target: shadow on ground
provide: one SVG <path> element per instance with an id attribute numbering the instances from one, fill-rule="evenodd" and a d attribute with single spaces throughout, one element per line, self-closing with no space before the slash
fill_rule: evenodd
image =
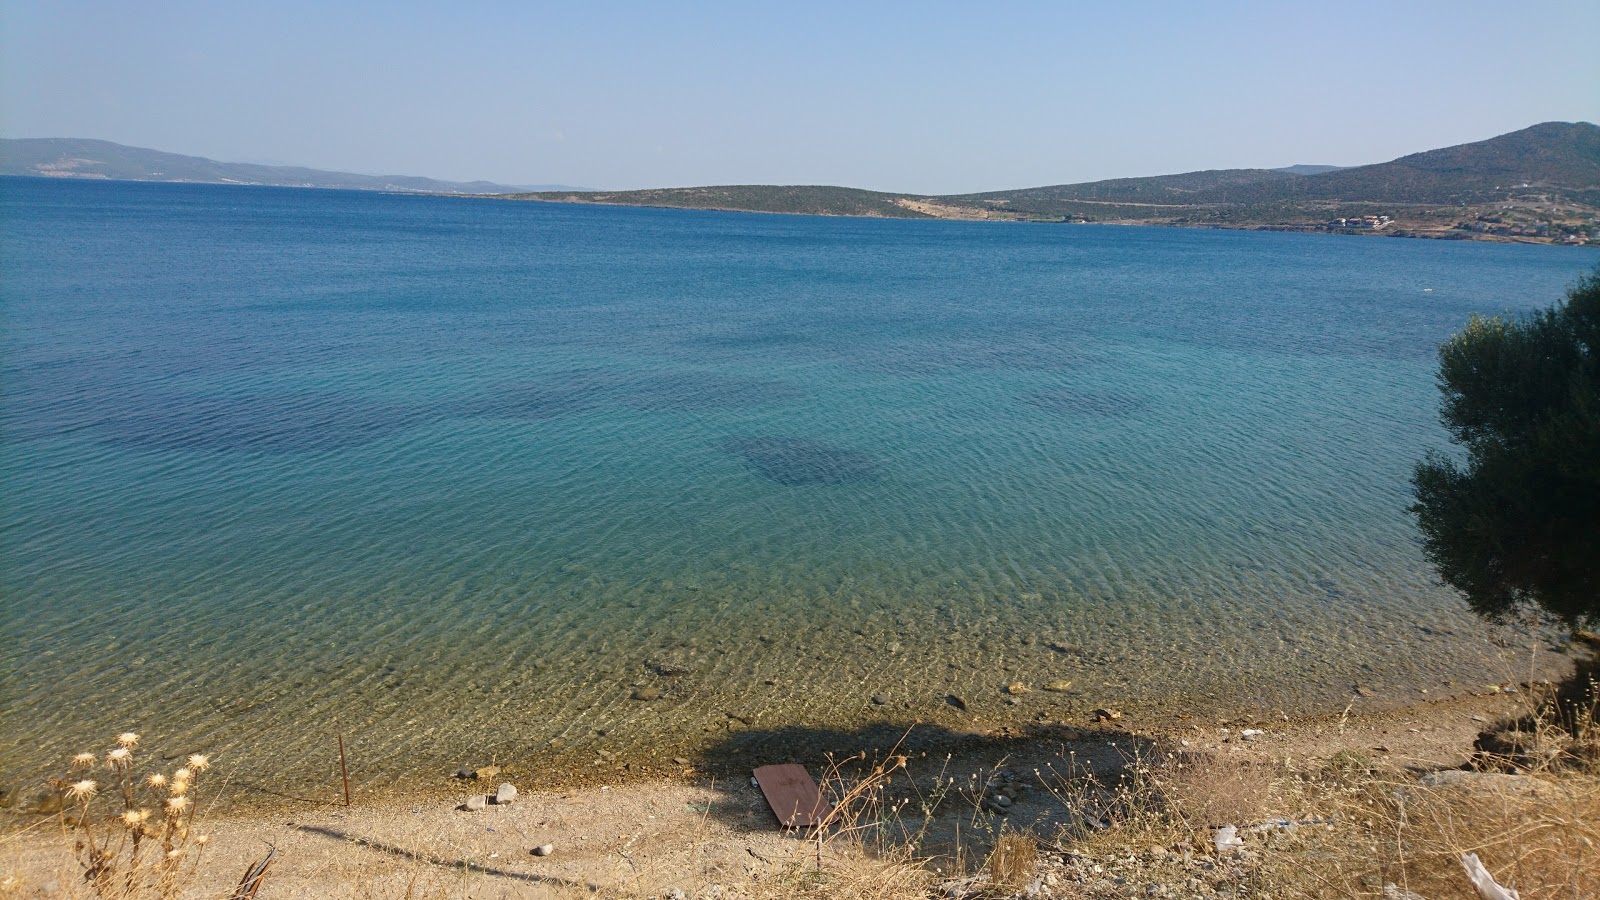
<path id="1" fill-rule="evenodd" d="M 517 871 L 483 865 L 469 860 L 422 853 L 360 835 L 325 827 L 301 824 L 291 826 L 297 831 L 326 838 L 343 843 L 352 843 L 376 852 L 409 862 L 419 862 L 458 872 L 472 872 L 478 874 L 544 885 L 581 888 L 591 892 L 598 889 L 595 885 L 581 883 L 557 877 Z"/>
<path id="2" fill-rule="evenodd" d="M 826 833 L 858 836 L 867 847 L 912 847 L 917 854 L 955 859 L 985 852 L 1002 831 L 1030 831 L 1046 842 L 1086 824 L 1078 798 L 1090 773 L 1098 784 L 1113 784 L 1136 759 L 1147 759 L 1159 749 L 1152 739 L 1115 728 L 1078 728 L 1043 724 L 988 733 L 963 732 L 942 726 L 879 722 L 851 730 L 796 726 L 733 732 L 704 752 L 696 764 L 719 779 L 705 814 L 738 831 L 771 831 L 781 826 L 750 778 L 754 767 L 777 763 L 801 763 L 820 784 L 824 797 L 839 810 Z M 1008 784 L 1015 795 L 1003 808 L 994 798 Z"/>

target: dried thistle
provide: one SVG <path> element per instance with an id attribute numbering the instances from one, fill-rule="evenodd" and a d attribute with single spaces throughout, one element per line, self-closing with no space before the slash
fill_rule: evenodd
<path id="1" fill-rule="evenodd" d="M 123 824 L 130 828 L 137 828 L 144 824 L 151 816 L 151 811 L 147 808 L 125 810 L 120 818 Z"/>

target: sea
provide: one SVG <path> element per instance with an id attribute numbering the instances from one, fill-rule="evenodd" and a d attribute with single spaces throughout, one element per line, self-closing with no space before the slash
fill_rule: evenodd
<path id="1" fill-rule="evenodd" d="M 406 791 L 490 762 L 548 772 L 650 771 L 756 733 L 848 735 L 874 725 L 990 733 L 1086 719 L 1093 708 L 1200 716 L 1336 713 L 1353 702 L 1403 702 L 1516 678 L 1530 651 L 1476 620 L 1426 564 L 1410 506 L 1409 473 L 1428 450 L 1450 450 L 1438 418 L 1437 347 L 1473 313 L 1521 312 L 1554 302 L 1600 255 L 1567 247 L 1167 228 L 801 217 L 267 187 L 3 178 L 0 197 L 0 775 L 24 787 L 132 729 L 162 758 L 206 750 L 242 784 L 294 798 L 326 796 L 342 738 L 358 791 Z"/>

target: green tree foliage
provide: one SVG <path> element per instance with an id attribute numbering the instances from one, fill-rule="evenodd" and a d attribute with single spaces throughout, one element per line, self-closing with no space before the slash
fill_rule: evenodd
<path id="1" fill-rule="evenodd" d="M 1442 420 L 1466 455 L 1463 461 L 1432 452 L 1414 471 L 1415 512 L 1424 536 L 1427 554 L 1444 580 L 1464 593 L 1475 612 L 1496 619 L 1523 605 L 1538 605 L 1572 625 L 1600 621 L 1600 272 L 1581 279 L 1555 307 L 1524 317 L 1475 317 L 1440 348 L 1439 386 L 1443 394 Z"/>

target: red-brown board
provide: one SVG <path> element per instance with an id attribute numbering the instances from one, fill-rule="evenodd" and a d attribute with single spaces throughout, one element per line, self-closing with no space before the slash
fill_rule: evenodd
<path id="1" fill-rule="evenodd" d="M 780 764 L 760 767 L 753 770 L 753 774 L 771 808 L 783 826 L 792 828 L 811 827 L 824 820 L 831 811 L 831 806 L 821 797 L 817 784 L 802 766 L 797 764 Z"/>

